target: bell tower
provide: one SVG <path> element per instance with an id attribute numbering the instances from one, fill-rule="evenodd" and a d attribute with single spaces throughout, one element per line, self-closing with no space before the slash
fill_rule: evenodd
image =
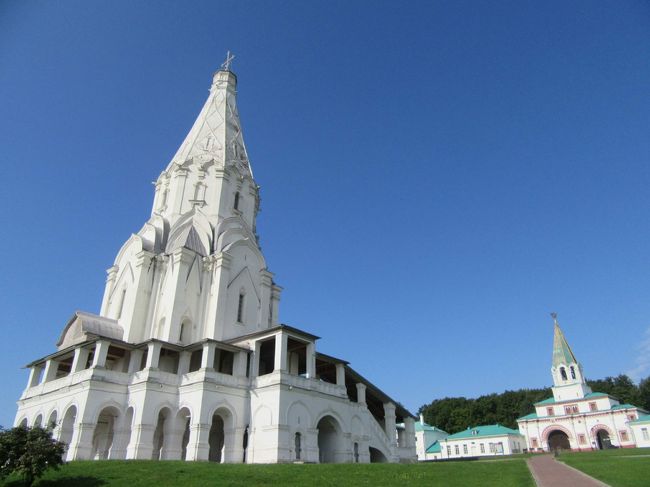
<path id="1" fill-rule="evenodd" d="M 588 394 L 592 392 L 585 380 L 582 367 L 575 357 L 558 323 L 556 313 L 550 313 L 553 319 L 554 325 L 553 354 L 551 371 L 553 379 L 553 394 L 556 401 L 564 401 L 584 398 L 586 394 Z"/>

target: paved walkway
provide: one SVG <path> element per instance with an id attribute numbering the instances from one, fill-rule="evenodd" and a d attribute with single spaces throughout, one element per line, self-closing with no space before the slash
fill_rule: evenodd
<path id="1" fill-rule="evenodd" d="M 535 455 L 527 460 L 528 467 L 538 487 L 609 487 L 608 485 L 578 470 L 568 466 L 561 462 L 556 460 L 549 453 L 544 455 Z"/>

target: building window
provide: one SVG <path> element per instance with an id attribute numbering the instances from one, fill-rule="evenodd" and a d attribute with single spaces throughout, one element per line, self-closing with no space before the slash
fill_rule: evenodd
<path id="1" fill-rule="evenodd" d="M 566 406 L 564 407 L 565 413 L 566 415 L 571 414 L 572 411 L 571 406 Z"/>
<path id="2" fill-rule="evenodd" d="M 240 292 L 239 296 L 237 312 L 237 322 L 239 323 L 243 323 L 244 304 L 245 298 L 245 294 L 244 292 Z"/>
<path id="3" fill-rule="evenodd" d="M 620 437 L 622 442 L 628 442 L 629 440 L 627 431 L 623 430 L 620 430 L 619 433 L 620 433 Z"/>
<path id="4" fill-rule="evenodd" d="M 554 411 L 553 407 L 547 407 L 546 412 L 547 410 L 547 415 L 550 416 L 554 416 Z"/>
<path id="5" fill-rule="evenodd" d="M 570 366 L 570 371 L 571 377 L 572 379 L 576 379 L 576 376 L 574 366 Z"/>
<path id="6" fill-rule="evenodd" d="M 355 463 L 359 463 L 359 444 L 356 442 L 355 442 L 353 447 L 354 461 Z"/>
<path id="7" fill-rule="evenodd" d="M 491 453 L 495 453 L 496 449 L 495 447 L 495 443 L 489 443 L 489 452 Z"/>
<path id="8" fill-rule="evenodd" d="M 579 411 L 579 409 L 577 405 L 573 405 L 572 408 L 572 412 L 574 413 L 578 413 Z"/>
<path id="9" fill-rule="evenodd" d="M 240 193 L 238 192 L 236 192 L 234 198 L 234 203 L 233 207 L 235 210 L 239 210 L 240 197 Z"/>
<path id="10" fill-rule="evenodd" d="M 532 438 L 531 440 L 531 444 L 532 448 L 538 448 L 538 440 L 536 438 Z"/>
<path id="11" fill-rule="evenodd" d="M 446 447 L 447 451 L 447 456 L 450 457 L 451 455 L 451 446 L 448 446 Z"/>
<path id="12" fill-rule="evenodd" d="M 584 434 L 578 434 L 578 440 L 579 444 L 583 445 L 586 444 L 586 438 Z"/>
<path id="13" fill-rule="evenodd" d="M 598 410 L 596 402 L 590 402 L 589 405 L 590 411 L 594 412 Z"/>
<path id="14" fill-rule="evenodd" d="M 629 421 L 634 421 L 636 418 L 637 417 L 633 414 L 628 414 L 627 417 Z"/>
<path id="15" fill-rule="evenodd" d="M 641 430 L 642 438 L 645 440 L 649 440 L 650 438 L 647 428 L 641 428 Z"/>
<path id="16" fill-rule="evenodd" d="M 301 460 L 301 435 L 298 431 L 295 435 L 294 441 L 295 445 L 295 452 L 296 460 Z M 354 446 L 357 446 L 356 442 Z"/>
<path id="17" fill-rule="evenodd" d="M 561 367 L 560 370 L 561 379 L 564 381 L 567 381 L 568 379 L 566 371 L 567 370 L 563 367 Z"/>
<path id="18" fill-rule="evenodd" d="M 480 451 L 483 455 L 485 452 L 485 445 L 482 443 L 480 443 Z"/>
<path id="19" fill-rule="evenodd" d="M 468 453 L 468 451 L 467 444 L 463 444 L 463 452 L 466 456 Z"/>
<path id="20" fill-rule="evenodd" d="M 455 454 L 458 455 L 460 454 L 459 447 L 459 445 L 455 445 Z"/>

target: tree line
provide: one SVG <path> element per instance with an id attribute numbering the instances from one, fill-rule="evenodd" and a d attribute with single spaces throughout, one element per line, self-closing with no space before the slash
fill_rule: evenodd
<path id="1" fill-rule="evenodd" d="M 553 396 L 551 388 L 540 388 L 538 389 L 522 389 L 486 395 L 477 398 L 449 397 L 435 400 L 420 407 L 419 412 L 424 415 L 425 422 L 449 433 L 454 433 L 477 425 L 500 424 L 517 430 L 516 419 L 535 411 L 533 404 Z M 622 374 L 616 377 L 608 377 L 598 380 L 587 380 L 588 384 L 594 392 L 600 392 L 616 397 L 622 404 L 629 403 L 650 412 L 650 377 L 645 378 L 637 385 L 626 375 Z"/>

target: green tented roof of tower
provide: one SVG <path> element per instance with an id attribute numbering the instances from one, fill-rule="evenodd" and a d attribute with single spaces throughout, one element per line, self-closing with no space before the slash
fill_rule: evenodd
<path id="1" fill-rule="evenodd" d="M 553 352 L 553 359 L 552 366 L 556 367 L 562 364 L 566 364 L 577 363 L 577 360 L 564 336 L 564 335 L 558 324 L 557 320 L 554 320 L 554 329 Z"/>

